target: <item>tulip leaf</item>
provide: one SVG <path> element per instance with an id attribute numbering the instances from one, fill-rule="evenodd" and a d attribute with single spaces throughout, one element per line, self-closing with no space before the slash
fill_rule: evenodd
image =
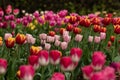
<path id="1" fill-rule="evenodd" d="M 116 56 L 113 61 L 118 62 L 120 61 L 120 56 Z"/>

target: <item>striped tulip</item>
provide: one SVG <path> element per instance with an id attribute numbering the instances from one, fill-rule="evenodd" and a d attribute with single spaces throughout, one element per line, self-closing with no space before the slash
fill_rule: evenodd
<path id="1" fill-rule="evenodd" d="M 11 48 L 14 47 L 15 42 L 15 38 L 9 37 L 5 42 L 7 48 Z"/>
<path id="2" fill-rule="evenodd" d="M 26 36 L 23 34 L 18 33 L 15 39 L 17 44 L 21 44 L 20 45 L 24 44 L 24 43 L 26 40 Z"/>

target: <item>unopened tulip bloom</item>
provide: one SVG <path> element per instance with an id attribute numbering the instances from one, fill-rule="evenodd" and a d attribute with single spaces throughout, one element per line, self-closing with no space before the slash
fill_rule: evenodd
<path id="1" fill-rule="evenodd" d="M 53 36 L 54 37 L 56 33 L 53 31 L 49 31 L 49 36 Z"/>
<path id="2" fill-rule="evenodd" d="M 45 45 L 46 41 L 47 40 L 40 40 L 41 45 Z"/>
<path id="3" fill-rule="evenodd" d="M 55 37 L 49 36 L 47 36 L 47 42 L 53 43 L 55 39 Z"/>
<path id="4" fill-rule="evenodd" d="M 80 42 L 82 41 L 83 35 L 77 34 L 76 33 L 75 40 L 75 41 Z"/>
<path id="5" fill-rule="evenodd" d="M 92 75 L 94 71 L 94 70 L 91 65 L 86 66 L 82 67 L 82 71 L 84 79 L 89 80 Z"/>
<path id="6" fill-rule="evenodd" d="M 13 12 L 14 15 L 18 15 L 20 11 L 18 10 L 20 9 L 14 9 Z"/>
<path id="7" fill-rule="evenodd" d="M 95 36 L 94 39 L 95 44 L 96 43 L 100 43 L 101 39 L 99 36 Z"/>
<path id="8" fill-rule="evenodd" d="M 78 62 L 80 59 L 82 55 L 82 49 L 78 48 L 71 48 L 70 53 L 71 57 L 73 61 L 74 62 Z"/>
<path id="9" fill-rule="evenodd" d="M 20 69 L 20 74 L 19 75 L 21 80 L 33 80 L 33 79 L 35 72 L 34 68 L 30 65 L 22 65 L 21 67 L 20 65 L 19 71 Z"/>
<path id="10" fill-rule="evenodd" d="M 115 38 L 115 36 L 110 36 L 110 41 L 113 42 L 114 42 Z"/>
<path id="11" fill-rule="evenodd" d="M 60 59 L 62 55 L 63 54 L 59 51 L 57 50 L 51 50 L 49 54 L 50 58 L 50 63 L 54 65 L 56 65 L 60 63 Z"/>
<path id="12" fill-rule="evenodd" d="M 82 29 L 81 31 L 81 28 L 76 27 L 73 29 L 73 33 L 77 34 L 81 33 Z"/>
<path id="13" fill-rule="evenodd" d="M 26 37 L 27 43 L 34 44 L 36 39 L 30 34 L 26 34 Z"/>
<path id="14" fill-rule="evenodd" d="M 103 52 L 99 51 L 95 51 L 92 56 L 92 65 L 95 70 L 101 70 L 103 67 L 105 63 L 106 59 L 106 57 Z"/>
<path id="15" fill-rule="evenodd" d="M 10 37 L 12 37 L 12 34 L 10 33 L 5 33 L 4 38 L 6 40 Z"/>
<path id="16" fill-rule="evenodd" d="M 54 44 L 55 46 L 59 46 L 61 43 L 61 41 L 57 40 L 56 40 Z"/>
<path id="17" fill-rule="evenodd" d="M 106 38 L 106 33 L 101 32 L 100 35 L 100 39 L 103 40 Z"/>
<path id="18" fill-rule="evenodd" d="M 16 23 L 13 21 L 10 22 L 10 26 L 13 30 L 16 26 Z"/>
<path id="19" fill-rule="evenodd" d="M 55 35 L 55 40 L 60 40 L 60 36 L 59 35 Z"/>
<path id="20" fill-rule="evenodd" d="M 47 66 L 49 63 L 49 54 L 47 50 L 41 50 L 41 52 L 40 50 L 38 54 L 39 60 L 39 64 L 42 66 Z"/>
<path id="21" fill-rule="evenodd" d="M 39 59 L 38 56 L 34 55 L 32 55 L 28 57 L 28 61 L 30 65 L 32 65 L 35 70 L 39 68 L 39 64 L 38 59 Z"/>
<path id="22" fill-rule="evenodd" d="M 61 42 L 60 46 L 62 49 L 63 50 L 67 49 L 68 45 L 68 43 L 66 42 Z"/>
<path id="23" fill-rule="evenodd" d="M 38 55 L 38 53 L 42 48 L 38 46 L 31 46 L 30 51 L 31 55 Z"/>
<path id="24" fill-rule="evenodd" d="M 93 42 L 93 36 L 89 36 L 88 38 L 88 42 Z"/>
<path id="25" fill-rule="evenodd" d="M 47 34 L 43 33 L 41 34 L 39 34 L 39 38 L 43 40 L 46 40 L 47 38 Z"/>
<path id="26" fill-rule="evenodd" d="M 45 43 L 45 48 L 46 50 L 50 50 L 51 46 L 51 44 L 47 43 Z"/>
<path id="27" fill-rule="evenodd" d="M 0 75 L 1 75 L 5 74 L 7 70 L 7 66 L 8 64 L 6 59 L 4 59 L 0 58 Z"/>
<path id="28" fill-rule="evenodd" d="M 52 76 L 50 80 L 65 80 L 65 78 L 64 74 L 57 72 L 55 72 Z"/>
<path id="29" fill-rule="evenodd" d="M 14 46 L 15 42 L 15 38 L 9 37 L 5 42 L 7 48 L 12 48 Z"/>
<path id="30" fill-rule="evenodd" d="M 71 58 L 72 57 L 64 56 L 66 57 L 62 57 L 60 61 L 60 66 L 62 71 L 72 71 L 74 68 L 75 67 L 73 62 Z"/>
<path id="31" fill-rule="evenodd" d="M 18 33 L 15 39 L 17 44 L 21 44 L 20 45 L 24 44 L 24 43 L 26 40 L 26 36 L 23 34 Z"/>
<path id="32" fill-rule="evenodd" d="M 71 40 L 71 36 L 67 35 L 64 35 L 63 37 L 63 41 L 69 43 Z"/>

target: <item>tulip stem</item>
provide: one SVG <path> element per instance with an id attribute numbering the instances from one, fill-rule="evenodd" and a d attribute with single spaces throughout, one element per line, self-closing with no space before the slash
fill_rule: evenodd
<path id="1" fill-rule="evenodd" d="M 45 67 L 43 65 L 42 70 L 41 76 L 40 80 L 44 80 L 44 75 Z"/>
<path id="2" fill-rule="evenodd" d="M 74 71 L 71 72 L 70 80 L 74 80 Z"/>

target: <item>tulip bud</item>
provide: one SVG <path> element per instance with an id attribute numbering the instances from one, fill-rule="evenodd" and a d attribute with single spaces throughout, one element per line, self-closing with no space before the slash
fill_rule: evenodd
<path id="1" fill-rule="evenodd" d="M 112 43 L 111 41 L 108 41 L 108 47 L 111 47 Z"/>
<path id="2" fill-rule="evenodd" d="M 80 59 L 82 55 L 82 49 L 78 48 L 72 48 L 70 51 L 71 59 L 72 57 L 73 62 L 78 62 Z"/>
<path id="3" fill-rule="evenodd" d="M 46 50 L 50 50 L 51 46 L 49 43 L 45 43 L 45 48 Z"/>
<path id="4" fill-rule="evenodd" d="M 51 64 L 56 65 L 60 63 L 60 59 L 62 55 L 62 53 L 60 51 L 56 50 L 51 50 L 49 54 L 50 56 L 50 62 Z"/>
<path id="5" fill-rule="evenodd" d="M 115 36 L 110 36 L 110 41 L 113 42 L 114 42 L 115 38 Z"/>
<path id="6" fill-rule="evenodd" d="M 74 33 L 77 34 L 81 33 L 82 29 L 81 31 L 81 28 L 75 27 L 73 30 Z"/>
<path id="7" fill-rule="evenodd" d="M 30 65 L 32 65 L 35 70 L 39 68 L 38 56 L 32 55 L 28 57 L 28 61 Z"/>
<path id="8" fill-rule="evenodd" d="M 18 10 L 20 9 L 14 9 L 13 12 L 14 15 L 18 15 L 20 11 Z"/>
<path id="9" fill-rule="evenodd" d="M 14 46 L 15 42 L 15 38 L 9 37 L 5 42 L 7 48 L 12 48 Z"/>
<path id="10" fill-rule="evenodd" d="M 76 41 L 81 42 L 83 37 L 83 35 L 77 34 L 76 33 L 75 40 Z"/>
<path id="11" fill-rule="evenodd" d="M 94 41 L 96 43 L 100 43 L 101 39 L 99 38 L 101 37 L 95 36 Z"/>
<path id="12" fill-rule="evenodd" d="M 33 80 L 33 79 L 35 72 L 34 68 L 30 65 L 24 65 L 20 66 L 19 70 L 20 70 L 19 74 L 20 72 L 20 79 L 23 80 Z"/>
<path id="13" fill-rule="evenodd" d="M 84 79 L 89 80 L 92 75 L 94 71 L 94 70 L 91 65 L 86 66 L 82 67 L 82 70 Z"/>
<path id="14" fill-rule="evenodd" d="M 7 60 L 0 58 L 0 75 L 1 75 L 5 74 L 7 70 L 6 71 L 7 68 L 7 64 L 8 66 L 7 61 Z"/>
<path id="15" fill-rule="evenodd" d="M 41 50 L 41 52 L 40 50 L 38 54 L 39 60 L 39 64 L 42 66 L 47 66 L 49 63 L 49 54 L 47 50 Z"/>
<path id="16" fill-rule="evenodd" d="M 63 50 L 67 49 L 68 45 L 68 43 L 66 42 L 61 42 L 60 46 L 62 49 Z"/>
<path id="17" fill-rule="evenodd" d="M 106 33 L 101 32 L 100 35 L 100 39 L 103 40 L 106 38 Z"/>
<path id="18" fill-rule="evenodd" d="M 89 36 L 88 38 L 88 42 L 93 42 L 93 36 Z"/>
<path id="19" fill-rule="evenodd" d="M 106 60 L 105 61 L 106 57 L 103 52 L 99 51 L 95 51 L 92 56 L 92 65 L 95 70 L 101 70 Z"/>
<path id="20" fill-rule="evenodd" d="M 54 44 L 55 46 L 59 46 L 61 42 L 62 41 L 56 40 Z"/>
<path id="21" fill-rule="evenodd" d="M 26 36 L 23 34 L 18 33 L 15 39 L 17 44 L 21 44 L 20 45 L 24 44 L 24 43 L 26 40 Z"/>
<path id="22" fill-rule="evenodd" d="M 49 31 L 49 36 L 55 36 L 55 32 L 53 31 Z"/>
<path id="23" fill-rule="evenodd" d="M 50 80 L 65 80 L 65 78 L 64 74 L 57 72 L 55 72 L 52 76 Z"/>

